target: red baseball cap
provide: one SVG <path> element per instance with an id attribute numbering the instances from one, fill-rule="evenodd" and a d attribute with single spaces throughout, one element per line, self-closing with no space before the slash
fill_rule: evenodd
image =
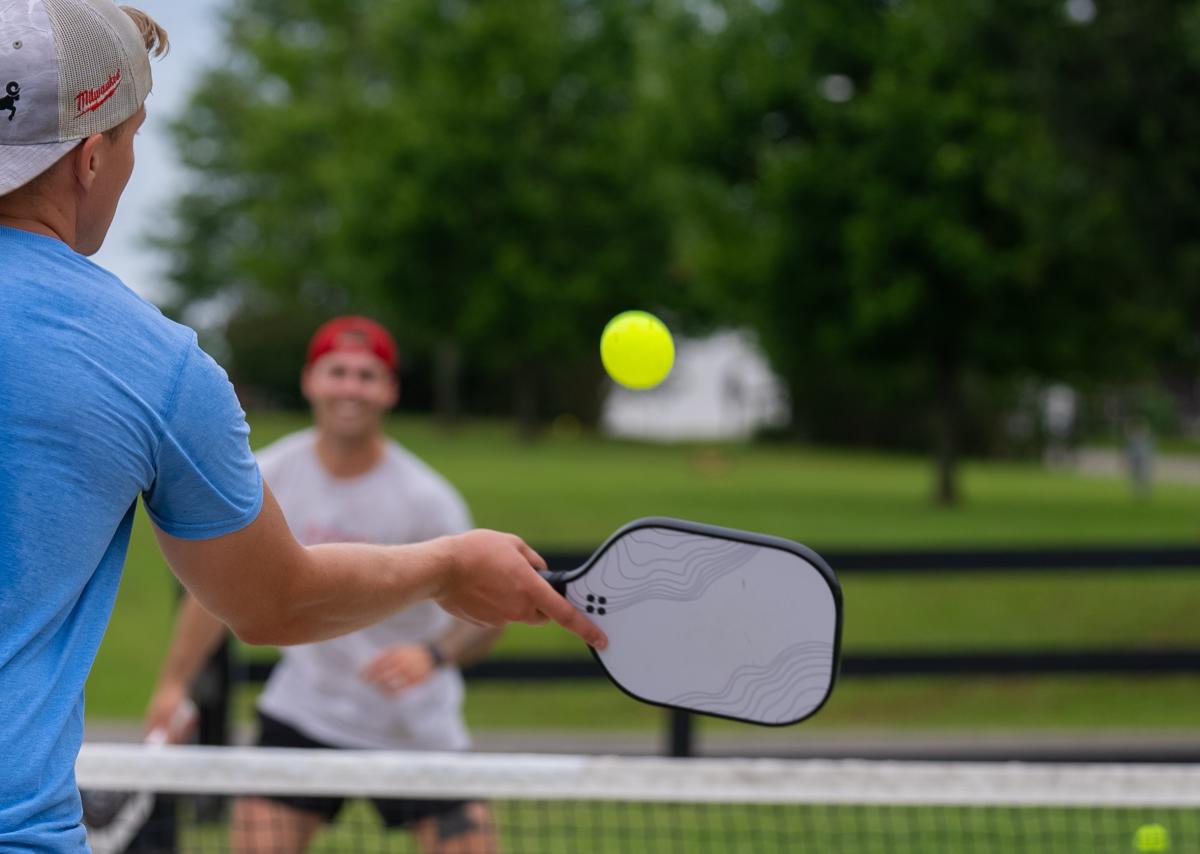
<path id="1" fill-rule="evenodd" d="M 371 319 L 360 316 L 342 316 L 331 320 L 319 327 L 311 339 L 307 351 L 306 366 L 310 366 L 323 356 L 331 352 L 340 351 L 370 352 L 382 360 L 394 371 L 398 368 L 398 350 L 395 341 L 385 328 Z"/>

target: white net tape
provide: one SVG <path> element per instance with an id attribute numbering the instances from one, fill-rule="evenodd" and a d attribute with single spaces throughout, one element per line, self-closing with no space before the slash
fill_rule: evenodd
<path id="1" fill-rule="evenodd" d="M 1163 764 L 1062 764 L 703 759 L 362 751 L 338 751 L 211 747 L 150 747 L 92 743 L 84 746 L 76 766 L 78 785 L 84 789 L 177 793 L 326 795 L 527 800 L 594 800 L 705 803 L 1135 807 L 1200 807 L 1200 767 Z"/>

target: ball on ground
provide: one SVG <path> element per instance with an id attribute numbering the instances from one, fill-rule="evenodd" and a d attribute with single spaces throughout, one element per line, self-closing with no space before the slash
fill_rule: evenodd
<path id="1" fill-rule="evenodd" d="M 1170 849 L 1169 834 L 1167 828 L 1160 824 L 1149 824 L 1140 826 L 1136 831 L 1134 837 L 1134 848 L 1140 852 L 1164 852 Z"/>
<path id="2" fill-rule="evenodd" d="M 656 386 L 668 376 L 673 365 L 675 352 L 672 336 L 665 324 L 655 316 L 643 311 L 626 311 L 616 316 L 606 325 L 601 338 L 601 357 L 605 370 L 614 381 L 630 389 L 643 390 Z"/>

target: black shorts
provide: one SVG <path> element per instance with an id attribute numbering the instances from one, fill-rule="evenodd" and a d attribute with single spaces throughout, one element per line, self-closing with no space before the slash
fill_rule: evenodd
<path id="1" fill-rule="evenodd" d="M 464 808 L 469 802 L 464 800 L 400 799 L 373 798 L 369 799 L 388 828 L 407 827 L 425 818 L 438 817 L 442 838 L 447 838 L 476 829 L 475 824 L 464 813 Z M 270 748 L 295 748 L 338 749 L 332 746 L 312 739 L 289 725 L 258 711 L 259 729 L 258 746 Z M 301 811 L 318 815 L 324 822 L 333 822 L 347 799 L 343 797 L 277 796 L 267 795 L 267 799 Z"/>

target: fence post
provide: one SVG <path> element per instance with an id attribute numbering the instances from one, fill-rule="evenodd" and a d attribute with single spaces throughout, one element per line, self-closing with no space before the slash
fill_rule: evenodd
<path id="1" fill-rule="evenodd" d="M 678 709 L 670 709 L 668 715 L 668 755 L 674 757 L 689 757 L 693 755 L 693 717 L 691 713 Z"/>

